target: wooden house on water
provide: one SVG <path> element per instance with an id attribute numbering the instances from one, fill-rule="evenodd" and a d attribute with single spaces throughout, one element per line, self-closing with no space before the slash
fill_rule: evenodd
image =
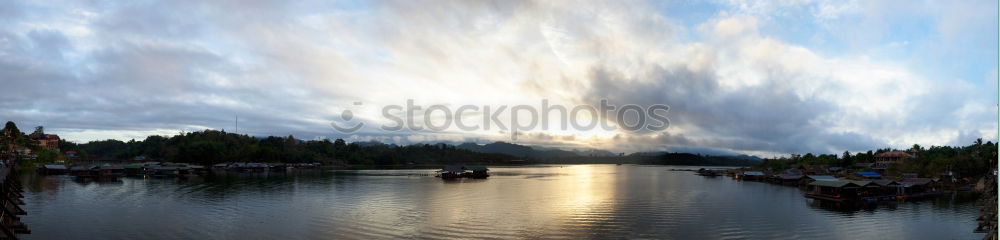
<path id="1" fill-rule="evenodd" d="M 131 165 L 126 165 L 122 167 L 125 173 L 125 176 L 141 176 L 146 175 L 146 172 L 144 167 L 143 166 Z"/>
<path id="2" fill-rule="evenodd" d="M 438 173 L 437 177 L 444 179 L 471 178 L 480 179 L 484 179 L 489 177 L 488 171 L 489 169 L 484 166 L 467 166 L 449 165 L 442 168 L 442 170 L 437 171 Z"/>
<path id="3" fill-rule="evenodd" d="M 97 177 L 104 179 L 116 179 L 125 176 L 125 170 L 122 166 L 117 166 L 105 165 L 100 167 L 92 168 L 93 170 L 97 171 Z"/>
<path id="4" fill-rule="evenodd" d="M 839 181 L 839 179 L 835 177 L 831 176 L 823 175 L 805 175 L 804 177 L 800 179 L 799 184 L 799 186 L 807 186 L 811 183 L 817 181 Z"/>
<path id="5" fill-rule="evenodd" d="M 711 169 L 700 168 L 700 169 L 696 171 L 696 174 L 702 176 L 706 176 L 711 177 L 720 176 L 721 174 L 719 171 Z"/>
<path id="6" fill-rule="evenodd" d="M 839 181 L 814 181 L 808 184 L 809 191 L 805 196 L 809 198 L 838 202 L 849 202 L 857 199 L 859 190 L 862 186 L 850 181 L 837 180 Z"/>
<path id="7" fill-rule="evenodd" d="M 180 168 L 171 166 L 149 166 L 148 168 L 152 172 L 150 176 L 161 178 L 168 177 L 177 177 L 180 172 Z"/>
<path id="8" fill-rule="evenodd" d="M 777 174 L 779 175 L 775 175 L 774 179 L 775 183 L 783 185 L 787 185 L 794 186 L 799 184 L 805 176 L 804 175 L 796 174 Z"/>
<path id="9" fill-rule="evenodd" d="M 65 165 L 44 165 L 40 167 L 39 166 L 38 171 L 39 173 L 45 175 L 53 175 L 66 174 L 70 171 L 69 170 Z"/>
<path id="10" fill-rule="evenodd" d="M 857 198 L 861 203 L 872 204 L 876 203 L 884 197 L 883 195 L 884 191 L 882 187 L 872 181 L 858 180 L 843 180 L 851 182 L 859 186 L 857 190 Z"/>
<path id="11" fill-rule="evenodd" d="M 443 179 L 457 179 L 462 177 L 465 172 L 465 170 L 462 166 L 454 165 L 447 165 L 442 168 L 442 170 L 439 170 L 438 173 L 437 177 L 439 177 Z"/>
<path id="12" fill-rule="evenodd" d="M 896 181 L 883 179 L 873 180 L 872 182 L 878 185 L 880 188 L 879 196 L 880 194 L 879 200 L 885 201 L 890 200 L 895 200 L 900 193 L 903 185 Z"/>
<path id="13" fill-rule="evenodd" d="M 69 174 L 79 179 L 92 178 L 96 177 L 96 175 L 94 171 L 92 171 L 90 167 L 84 166 L 74 166 L 69 169 Z"/>
<path id="14" fill-rule="evenodd" d="M 489 177 L 488 171 L 489 169 L 483 166 L 464 166 L 463 169 L 470 171 L 472 172 L 466 173 L 466 177 L 478 179 L 484 179 Z"/>
<path id="15" fill-rule="evenodd" d="M 898 196 L 902 199 L 908 200 L 913 199 L 917 199 L 939 195 L 943 193 L 943 187 L 932 179 L 926 178 L 909 178 L 896 181 L 900 184 Z"/>
<path id="16" fill-rule="evenodd" d="M 751 181 L 758 181 L 763 180 L 767 176 L 761 171 L 744 171 L 744 172 L 737 176 L 740 180 Z"/>

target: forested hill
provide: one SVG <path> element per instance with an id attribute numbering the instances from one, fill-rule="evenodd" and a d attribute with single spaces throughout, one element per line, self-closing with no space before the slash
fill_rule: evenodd
<path id="1" fill-rule="evenodd" d="M 450 145 L 415 145 L 401 146 L 381 144 L 369 144 L 347 143 L 343 140 L 315 140 L 305 141 L 292 137 L 266 137 L 262 138 L 210 130 L 175 135 L 171 137 L 157 136 L 150 136 L 141 141 L 132 141 L 124 142 L 116 140 L 95 141 L 79 144 L 64 141 L 60 147 L 63 151 L 74 150 L 82 156 L 93 156 L 100 159 L 119 160 L 132 159 L 141 156 L 147 159 L 174 162 L 184 162 L 208 165 L 225 162 L 322 162 L 327 164 L 376 165 L 478 163 L 505 163 L 515 158 L 505 154 L 481 153 L 460 149 Z"/>
<path id="2" fill-rule="evenodd" d="M 420 144 L 401 146 L 370 142 L 348 143 L 343 140 L 302 140 L 292 137 L 257 137 L 212 130 L 184 133 L 173 136 L 150 136 L 145 139 L 127 141 L 107 140 L 78 143 L 60 140 L 58 145 L 60 152 L 34 146 L 27 139 L 11 122 L 3 132 L 12 136 L 6 139 L 15 139 L 10 144 L 32 147 L 37 152 L 45 152 L 44 156 L 39 155 L 39 163 L 51 162 L 57 156 L 73 151 L 80 157 L 69 160 L 142 160 L 195 163 L 205 165 L 228 162 L 286 162 L 293 163 L 316 162 L 338 165 L 425 165 L 448 164 L 563 163 L 631 163 L 687 165 L 748 165 L 743 160 L 730 157 L 717 157 L 688 154 L 664 153 L 641 155 L 620 156 L 604 150 L 589 149 L 568 151 L 559 149 L 534 147 L 502 142 L 498 142 L 482 145 L 467 143 L 457 145 L 445 144 Z"/>

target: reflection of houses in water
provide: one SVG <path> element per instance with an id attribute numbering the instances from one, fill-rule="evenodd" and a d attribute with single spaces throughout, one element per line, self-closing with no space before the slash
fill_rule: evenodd
<path id="1" fill-rule="evenodd" d="M 64 174 L 68 173 L 69 170 L 66 166 L 62 165 L 52 164 L 48 164 L 42 166 L 38 168 L 38 172 L 41 174 L 46 175 L 53 175 Z"/>
<path id="2" fill-rule="evenodd" d="M 926 178 L 907 178 L 898 181 L 888 180 L 848 180 L 840 179 L 831 181 L 829 180 L 817 180 L 812 182 L 807 185 L 807 190 L 806 197 L 818 200 L 835 202 L 844 207 L 855 207 L 873 204 L 883 201 L 919 199 L 938 195 L 943 193 L 940 183 L 932 179 Z"/>

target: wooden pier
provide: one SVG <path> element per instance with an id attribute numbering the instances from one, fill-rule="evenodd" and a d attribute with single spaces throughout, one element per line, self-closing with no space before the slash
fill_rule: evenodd
<path id="1" fill-rule="evenodd" d="M 20 221 L 20 215 L 26 215 L 26 212 L 19 206 L 24 204 L 22 195 L 23 189 L 16 172 L 13 168 L 13 164 L 0 167 L 0 230 L 3 234 L 0 234 L 0 239 L 18 239 L 17 234 L 28 234 L 31 232 L 24 223 Z M 13 161 L 8 161 L 8 163 L 13 163 Z"/>

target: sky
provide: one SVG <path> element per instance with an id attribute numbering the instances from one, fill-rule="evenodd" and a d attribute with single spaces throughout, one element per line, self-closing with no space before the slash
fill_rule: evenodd
<path id="1" fill-rule="evenodd" d="M 832 153 L 920 145 L 968 145 L 978 138 L 997 141 L 997 1 L 592 1 L 140 1 L 39 1 L 0 2 L 0 119 L 14 121 L 23 130 L 42 124 L 46 131 L 77 142 L 105 139 L 125 140 L 211 129 L 261 136 L 288 136 L 304 139 L 342 139 L 403 144 L 435 142 L 510 142 L 548 147 L 605 149 L 619 152 L 704 150 L 772 156 L 793 153 Z M 453 109 L 463 106 L 539 106 L 542 101 L 563 106 L 595 106 L 603 99 L 613 104 L 668 105 L 669 128 L 658 131 L 595 130 L 536 128 L 516 132 L 497 128 L 384 131 L 378 127 L 391 123 L 382 112 L 385 106 L 406 104 L 408 100 L 422 106 L 441 105 Z M 440 111 L 428 113 L 423 125 L 456 120 Z M 358 132 L 337 132 L 330 124 L 365 124 Z M 470 122 L 481 122 L 486 109 L 477 109 L 462 116 Z M 504 112 L 507 125 L 523 119 Z M 591 119 L 617 125 L 618 118 Z"/>

